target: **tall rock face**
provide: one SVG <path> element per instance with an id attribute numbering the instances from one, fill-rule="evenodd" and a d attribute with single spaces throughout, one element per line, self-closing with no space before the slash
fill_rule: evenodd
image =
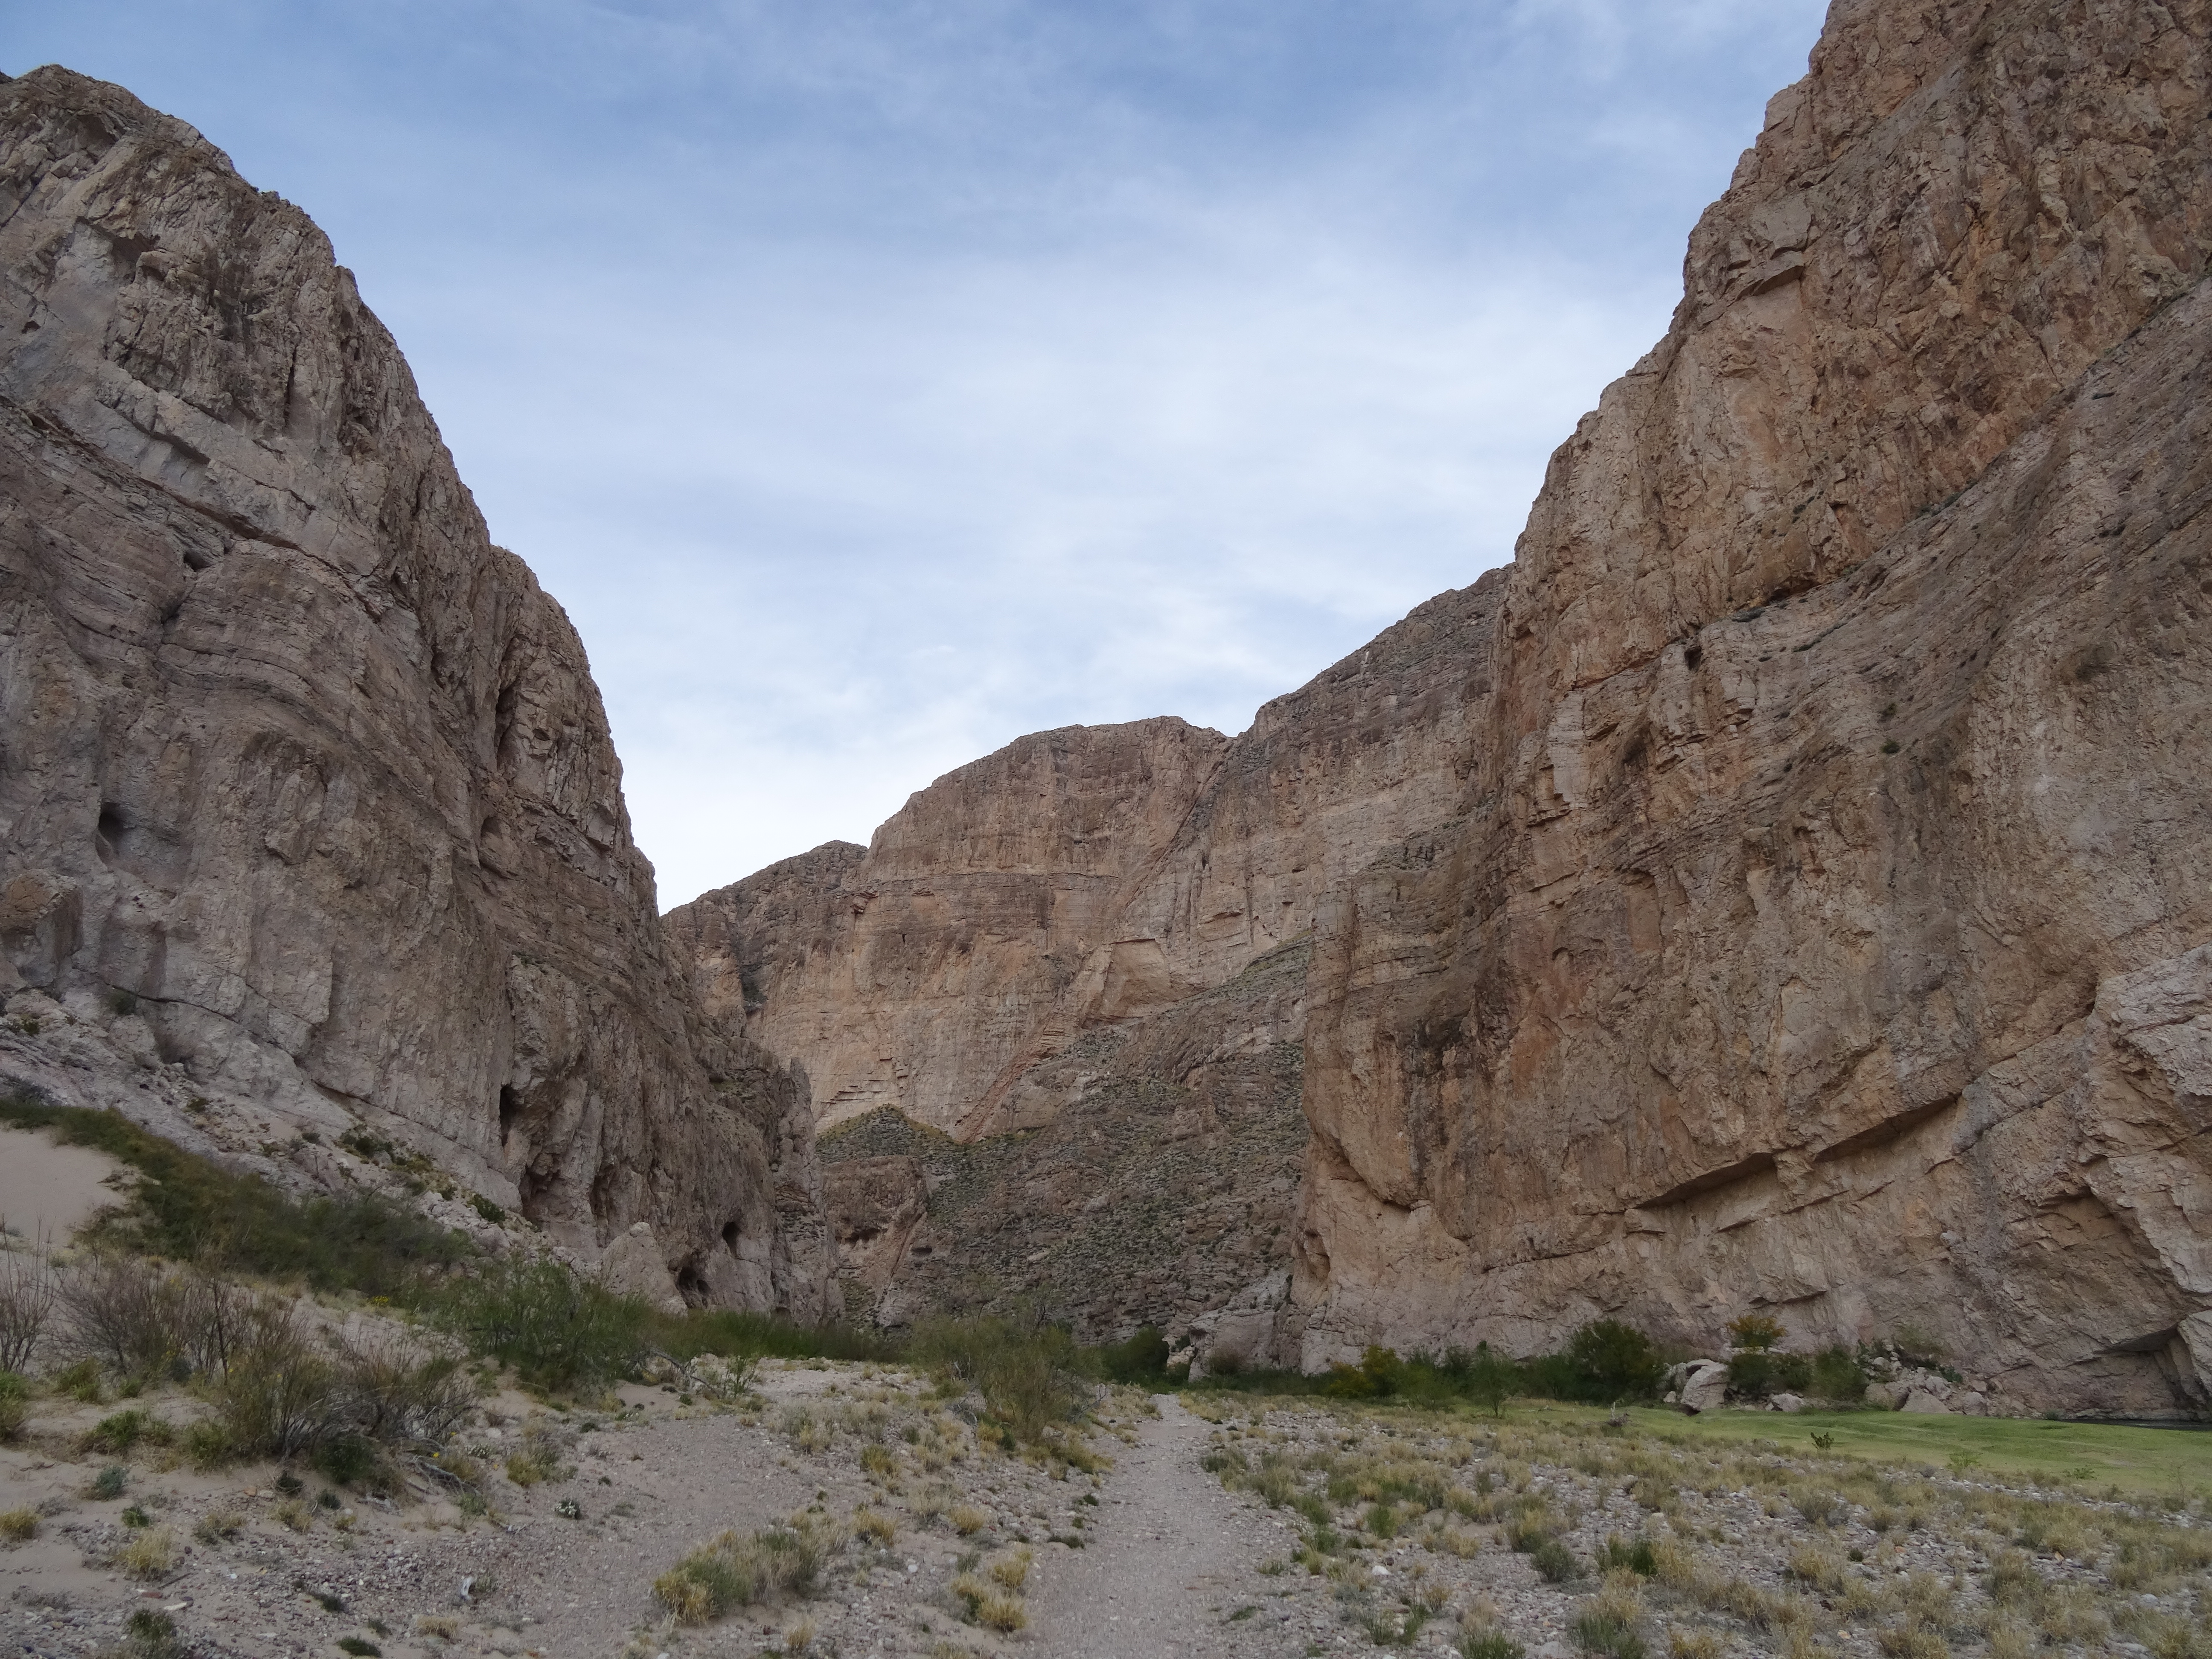
<path id="1" fill-rule="evenodd" d="M 2207 532 L 2212 150 L 2208 6 L 1838 0 L 1807 77 L 1771 100 L 1764 132 L 1692 238 L 1684 299 L 1668 336 L 1557 452 L 1504 589 L 1483 738 L 1455 813 L 1361 872 L 1326 908 L 1310 986 L 1304 1098 L 1313 1132 L 1285 1352 L 1312 1365 L 1369 1340 L 1538 1346 L 1601 1313 L 1702 1343 L 1746 1307 L 1770 1310 L 1802 1340 L 1853 1340 L 1908 1322 L 1940 1334 L 2019 1407 L 2138 1412 L 2205 1401 L 2212 1372 L 2212 532 Z"/>
<path id="2" fill-rule="evenodd" d="M 114 88 L 52 67 L 0 85 L 0 986 L 33 1011 L 0 1035 L 0 1073 L 59 1097 L 118 1104 L 192 1145 L 293 1149 L 325 1180 L 368 1170 L 331 1144 L 355 1129 L 402 1141 L 588 1260 L 641 1224 L 693 1299 L 818 1313 L 828 1290 L 827 1256 L 803 1090 L 787 1073 L 702 1016 L 662 940 L 650 866 L 633 844 L 605 719 L 575 630 L 519 559 L 491 544 L 398 350 L 305 215 L 247 185 L 199 134 Z"/>
<path id="3" fill-rule="evenodd" d="M 1054 1255 L 1088 1232 L 1084 1182 L 1125 1204 L 1143 1134 L 1180 1158 L 1197 1053 L 1284 1054 L 1310 1127 L 1287 1300 L 1264 1335 L 1266 1293 L 1224 1297 L 1220 1255 L 1134 1255 L 1131 1270 L 1182 1274 L 1247 1346 L 1312 1368 L 1380 1342 L 1544 1348 L 1600 1315 L 1703 1346 L 1747 1309 L 1773 1312 L 1799 1342 L 1853 1341 L 1912 1324 L 1970 1359 L 2005 1409 L 2161 1413 L 2212 1403 L 2212 537 L 2211 5 L 2036 0 L 1837 0 L 1806 78 L 1776 97 L 1728 192 L 1695 228 L 1673 326 L 1556 453 L 1512 566 L 1429 606 L 1228 742 L 1167 722 L 1031 738 L 921 793 L 868 849 L 829 848 L 693 906 L 685 947 L 767 1048 L 823 1077 L 831 1117 L 889 1104 L 955 1141 L 868 1117 L 832 1188 L 847 1269 L 884 1296 L 957 1297 L 960 1273 L 1106 1307 L 1128 1274 L 1074 1286 Z M 1217 1223 L 1200 1200 L 1243 1152 L 1201 1138 L 1189 1237 Z M 1306 960 L 1291 999 L 1239 1003 L 1236 977 Z"/>
<path id="4" fill-rule="evenodd" d="M 690 958 L 702 1004 L 809 1077 L 824 1130 L 831 1200 L 854 1295 L 889 1321 L 933 1305 L 993 1310 L 1023 1297 L 1103 1337 L 1198 1316 L 1287 1267 L 1309 948 L 1316 909 L 1330 890 L 1406 834 L 1449 815 L 1461 793 L 1487 678 L 1498 579 L 1434 599 L 1304 689 L 1268 704 L 1236 740 L 1170 719 L 1029 736 L 921 791 L 861 848 L 834 842 L 683 906 L 665 918 L 675 950 Z M 1005 1137 L 1012 1146 L 972 1155 L 959 1148 Z"/>

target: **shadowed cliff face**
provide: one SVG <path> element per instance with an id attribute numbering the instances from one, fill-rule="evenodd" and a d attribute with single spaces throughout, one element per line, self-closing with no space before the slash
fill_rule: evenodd
<path id="1" fill-rule="evenodd" d="M 1499 607 L 1495 697 L 1457 813 L 1349 882 L 1322 918 L 1311 984 L 1305 1101 L 1313 1131 L 1288 1350 L 1312 1364 L 1370 1340 L 1543 1342 L 1602 1312 L 1704 1342 L 1746 1306 L 1769 1308 L 1802 1340 L 1854 1340 L 1910 1319 L 1994 1374 L 2016 1405 L 2134 1411 L 2203 1399 L 2212 1359 L 2212 1176 L 2199 1136 L 2212 1107 L 2212 822 L 2206 471 L 2208 8 L 1884 3 L 1838 4 L 1807 79 L 1771 101 L 1766 130 L 1692 239 L 1685 299 L 1668 337 L 1555 455 Z"/>
<path id="2" fill-rule="evenodd" d="M 249 186 L 198 133 L 110 87 L 51 68 L 0 86 L 0 991 L 50 1000 L 137 1064 L 118 1077 L 11 1024 L 0 1066 L 58 1097 L 119 1105 L 187 1142 L 234 1149 L 364 1127 L 400 1139 L 588 1258 L 641 1221 L 695 1297 L 818 1310 L 827 1265 L 803 1094 L 788 1075 L 704 1021 L 663 951 L 649 866 L 634 847 L 603 711 L 575 631 L 519 560 L 492 545 L 397 349 L 303 213 Z M 308 1173 L 338 1180 L 353 1166 L 325 1150 Z"/>

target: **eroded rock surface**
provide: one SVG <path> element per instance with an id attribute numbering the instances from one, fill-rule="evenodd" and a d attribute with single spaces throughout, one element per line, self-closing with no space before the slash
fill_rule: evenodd
<path id="1" fill-rule="evenodd" d="M 575 630 L 517 557 L 492 545 L 397 349 L 304 213 L 248 185 L 204 137 L 113 88 L 50 67 L 0 86 L 0 994 L 27 999 L 0 1033 L 0 1074 L 64 1100 L 118 1105 L 185 1141 L 331 1181 L 368 1170 L 332 1143 L 361 1129 L 420 1152 L 586 1258 L 647 1221 L 664 1268 L 698 1299 L 818 1311 L 829 1261 L 802 1087 L 744 1041 L 703 1019 L 661 939 L 650 866 L 634 846 L 604 714 Z"/>
<path id="2" fill-rule="evenodd" d="M 1911 1324 L 1972 1359 L 2010 1408 L 2148 1413 L 2204 1407 L 2212 1391 L 2212 1182 L 2202 1138 L 2212 1105 L 2212 556 L 2206 525 L 2212 186 L 2207 5 L 1838 0 L 1805 79 L 1776 96 L 1726 195 L 1696 228 L 1673 326 L 1557 453 L 1511 567 L 1423 611 L 1228 743 L 1165 723 L 1030 738 L 917 796 L 863 856 L 824 851 L 802 927 L 787 866 L 694 907 L 730 917 L 755 902 L 787 921 L 696 956 L 752 975 L 748 1029 L 823 1076 L 833 1118 L 887 1105 L 965 1139 L 1069 1121 L 1080 1034 L 1160 1018 L 1312 927 L 1296 1020 L 1310 1143 L 1277 1357 L 1315 1367 L 1378 1340 L 1405 1348 L 1486 1340 L 1528 1352 L 1604 1314 L 1703 1346 L 1747 1307 L 1772 1310 L 1798 1342 L 1856 1341 Z"/>
<path id="3" fill-rule="evenodd" d="M 1499 607 L 1495 694 L 1457 814 L 1360 873 L 1326 912 L 1316 948 L 1304 1099 L 1314 1129 L 1288 1352 L 1312 1364 L 1372 1338 L 1537 1346 L 1598 1312 L 1701 1342 L 1745 1305 L 1771 1309 L 1800 1340 L 1857 1340 L 1905 1321 L 1936 1333 L 2029 1408 L 2160 1411 L 2206 1395 L 2184 1327 L 2211 1297 L 2212 1180 L 2201 1137 L 2212 1097 L 2212 728 L 2207 502 L 2208 10 L 2205 6 L 1839 3 L 1805 79 L 1771 101 L 1764 133 L 1691 240 L 1685 298 L 1668 335 L 1556 453 Z"/>
<path id="4" fill-rule="evenodd" d="M 1100 1337 L 1185 1321 L 1287 1267 L 1310 935 L 1323 896 L 1397 838 L 1448 813 L 1457 798 L 1486 678 L 1496 577 L 1436 598 L 1303 690 L 1269 703 L 1234 741 L 1171 719 L 1037 733 L 938 781 L 878 830 L 868 849 L 833 842 L 678 908 L 665 920 L 704 1006 L 807 1075 L 820 1109 L 846 1279 L 855 1299 L 895 1323 L 933 1306 L 995 1310 L 1040 1305 Z M 927 1203 L 890 1198 L 876 1158 L 933 1159 L 940 1188 Z"/>

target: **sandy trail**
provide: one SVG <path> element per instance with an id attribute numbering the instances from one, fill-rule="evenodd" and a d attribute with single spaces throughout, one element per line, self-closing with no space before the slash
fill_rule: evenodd
<path id="1" fill-rule="evenodd" d="M 1288 1522 L 1229 1492 L 1199 1466 L 1209 1427 L 1170 1396 L 1154 1396 L 1160 1416 L 1141 1421 L 1136 1446 L 1114 1449 L 1116 1468 L 1106 1481 L 1097 1520 L 1087 1530 L 1088 1547 L 1074 1553 L 1054 1552 L 1040 1562 L 1033 1604 L 1036 1652 L 1050 1659 L 1173 1659 L 1283 1654 L 1292 1613 L 1281 1592 L 1287 1582 L 1259 1576 L 1261 1563 L 1289 1555 L 1297 1541 Z"/>

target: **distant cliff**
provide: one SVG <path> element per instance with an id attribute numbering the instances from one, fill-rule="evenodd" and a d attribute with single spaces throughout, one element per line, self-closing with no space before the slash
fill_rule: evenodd
<path id="1" fill-rule="evenodd" d="M 702 1018 L 662 942 L 650 866 L 634 847 L 603 709 L 574 630 L 517 557 L 493 546 L 397 349 L 305 214 L 248 185 L 204 138 L 114 88 L 50 67 L 0 85 L 0 986 L 14 1017 L 0 1030 L 0 1080 L 126 1111 L 182 1140 L 324 1184 L 388 1176 L 337 1144 L 396 1140 L 535 1222 L 584 1261 L 645 1222 L 658 1249 L 641 1282 L 728 1305 L 820 1311 L 829 1263 L 803 1092 L 787 1072 Z"/>
<path id="2" fill-rule="evenodd" d="M 882 1160 L 953 1156 L 882 1133 L 841 1214 L 848 1275 L 946 1288 L 945 1253 L 968 1249 L 991 1282 L 1033 1256 L 1036 1292 L 1076 1317 L 1139 1313 L 1114 1274 L 1054 1278 L 1051 1251 L 1083 1230 L 1076 1123 L 1101 1085 L 1083 1035 L 1178 1022 L 1268 951 L 1304 940 L 1311 965 L 1266 1017 L 1223 1013 L 1215 1047 L 1296 1042 L 1307 1149 L 1286 1303 L 1210 1269 L 1140 1311 L 1219 1315 L 1246 1349 L 1314 1367 L 1373 1341 L 1541 1347 L 1601 1314 L 1706 1345 L 1737 1312 L 1770 1310 L 1799 1341 L 1859 1340 L 1910 1322 L 1971 1357 L 2000 1409 L 2201 1410 L 2212 1383 L 2212 774 L 2211 294 L 2207 6 L 1838 0 L 1806 78 L 1772 100 L 1763 133 L 1692 236 L 1674 325 L 1556 453 L 1511 567 L 1426 607 L 1230 741 L 1169 721 L 1029 738 L 919 793 L 867 849 L 829 848 L 688 906 L 676 928 L 711 1004 L 815 1077 L 830 1119 L 885 1105 L 960 1139 L 1031 1133 L 965 1237 L 941 1225 L 926 1270 L 884 1267 L 881 1240 L 915 1237 L 939 1200 Z M 1242 1154 L 1224 1134 L 1194 1193 L 1234 1182 Z M 1142 1063 L 1157 1099 L 1189 1085 L 1164 1058 Z M 1142 1159 L 1117 1151 L 1093 1172 L 1117 1193 Z M 1017 1230 L 1030 1255 L 978 1242 Z"/>

